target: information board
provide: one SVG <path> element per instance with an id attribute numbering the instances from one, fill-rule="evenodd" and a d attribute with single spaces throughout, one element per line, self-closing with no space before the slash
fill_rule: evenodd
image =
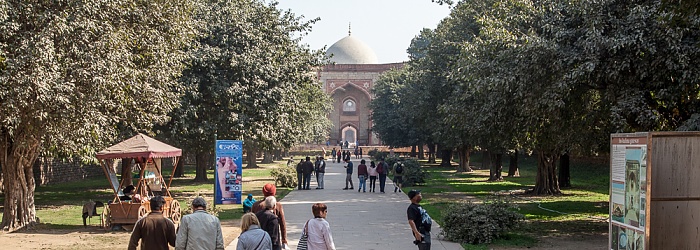
<path id="1" fill-rule="evenodd" d="M 215 176 L 215 204 L 241 204 L 242 178 L 242 141 L 238 140 L 217 140 L 215 146 L 216 157 Z"/>
<path id="2" fill-rule="evenodd" d="M 610 193 L 610 249 L 617 250 L 626 249 L 645 249 L 645 224 L 647 213 L 646 207 L 647 197 L 647 157 L 648 153 L 647 146 L 647 134 L 627 134 L 625 135 L 614 135 L 611 139 L 611 171 L 610 176 L 611 180 Z"/>

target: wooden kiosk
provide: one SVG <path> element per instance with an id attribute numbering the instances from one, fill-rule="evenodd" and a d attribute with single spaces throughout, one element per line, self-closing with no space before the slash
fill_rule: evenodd
<path id="1" fill-rule="evenodd" d="M 700 249 L 700 132 L 650 132 L 646 133 L 611 134 L 611 148 L 609 249 Z"/>
<path id="2" fill-rule="evenodd" d="M 102 216 L 102 226 L 109 230 L 113 225 L 132 226 L 136 221 L 150 212 L 150 206 L 149 199 L 156 195 L 160 195 L 167 201 L 163 208 L 163 215 L 178 224 L 181 216 L 181 210 L 179 202 L 171 197 L 169 190 L 178 160 L 182 153 L 181 149 L 176 148 L 139 133 L 135 136 L 97 153 L 96 157 L 100 160 L 101 165 L 110 183 L 114 193 L 114 198 L 105 206 Z M 139 171 L 139 177 L 134 194 L 130 201 L 121 199 L 128 195 L 122 193 L 123 188 L 133 183 L 121 183 L 118 179 L 115 170 L 112 166 L 115 159 L 134 159 L 136 163 L 133 167 Z M 174 158 L 170 181 L 166 184 L 162 175 L 162 158 Z"/>

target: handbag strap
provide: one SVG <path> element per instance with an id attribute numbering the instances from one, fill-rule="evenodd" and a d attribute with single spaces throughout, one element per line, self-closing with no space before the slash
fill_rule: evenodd
<path id="1" fill-rule="evenodd" d="M 310 220 L 309 218 L 305 224 L 304 230 L 303 230 L 302 234 L 307 234 L 308 236 L 308 224 Z"/>
<path id="2" fill-rule="evenodd" d="M 265 234 L 263 234 L 260 241 L 255 248 L 252 249 L 259 249 L 257 248 L 261 245 L 262 241 L 266 238 L 265 237 L 264 238 Z"/>

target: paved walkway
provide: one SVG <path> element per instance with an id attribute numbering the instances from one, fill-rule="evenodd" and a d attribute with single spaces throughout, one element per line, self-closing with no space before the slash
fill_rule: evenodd
<path id="1" fill-rule="evenodd" d="M 410 202 L 405 193 L 393 193 L 393 183 L 387 179 L 385 194 L 379 193 L 379 185 L 377 180 L 377 193 L 363 193 L 357 191 L 358 183 L 355 170 L 353 176 L 353 182 L 356 190 L 343 190 L 345 179 L 344 163 L 333 163 L 327 162 L 325 181 L 325 190 L 316 190 L 315 177 L 312 177 L 311 190 L 295 190 L 290 193 L 281 201 L 284 205 L 289 245 L 290 249 L 295 249 L 304 224 L 308 219 L 313 218 L 311 207 L 314 203 L 322 202 L 328 205 L 328 215 L 327 219 L 330 224 L 333 237 L 337 249 L 368 250 L 409 250 L 418 248 L 412 243 L 413 239 L 407 220 L 406 210 Z M 432 233 L 433 240 L 431 250 L 462 250 L 463 248 L 457 243 L 437 239 L 437 235 L 441 230 L 434 221 Z M 234 240 L 226 249 L 230 250 L 235 249 L 238 240 Z M 359 164 L 359 160 L 353 158 L 355 169 Z"/>

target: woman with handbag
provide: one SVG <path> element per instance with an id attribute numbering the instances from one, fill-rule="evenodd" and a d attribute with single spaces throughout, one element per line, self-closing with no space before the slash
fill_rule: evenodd
<path id="1" fill-rule="evenodd" d="M 336 249 L 334 244 L 329 224 L 325 219 L 327 215 L 327 205 L 321 203 L 317 203 L 312 206 L 312 212 L 315 218 L 311 219 L 306 222 L 302 235 L 297 248 L 299 250 L 334 250 Z"/>
<path id="2" fill-rule="evenodd" d="M 242 232 L 238 239 L 237 250 L 266 250 L 272 248 L 272 242 L 269 234 L 260 228 L 260 224 L 258 219 L 256 215 L 252 213 L 247 213 L 242 216 L 241 221 L 241 230 Z"/>

